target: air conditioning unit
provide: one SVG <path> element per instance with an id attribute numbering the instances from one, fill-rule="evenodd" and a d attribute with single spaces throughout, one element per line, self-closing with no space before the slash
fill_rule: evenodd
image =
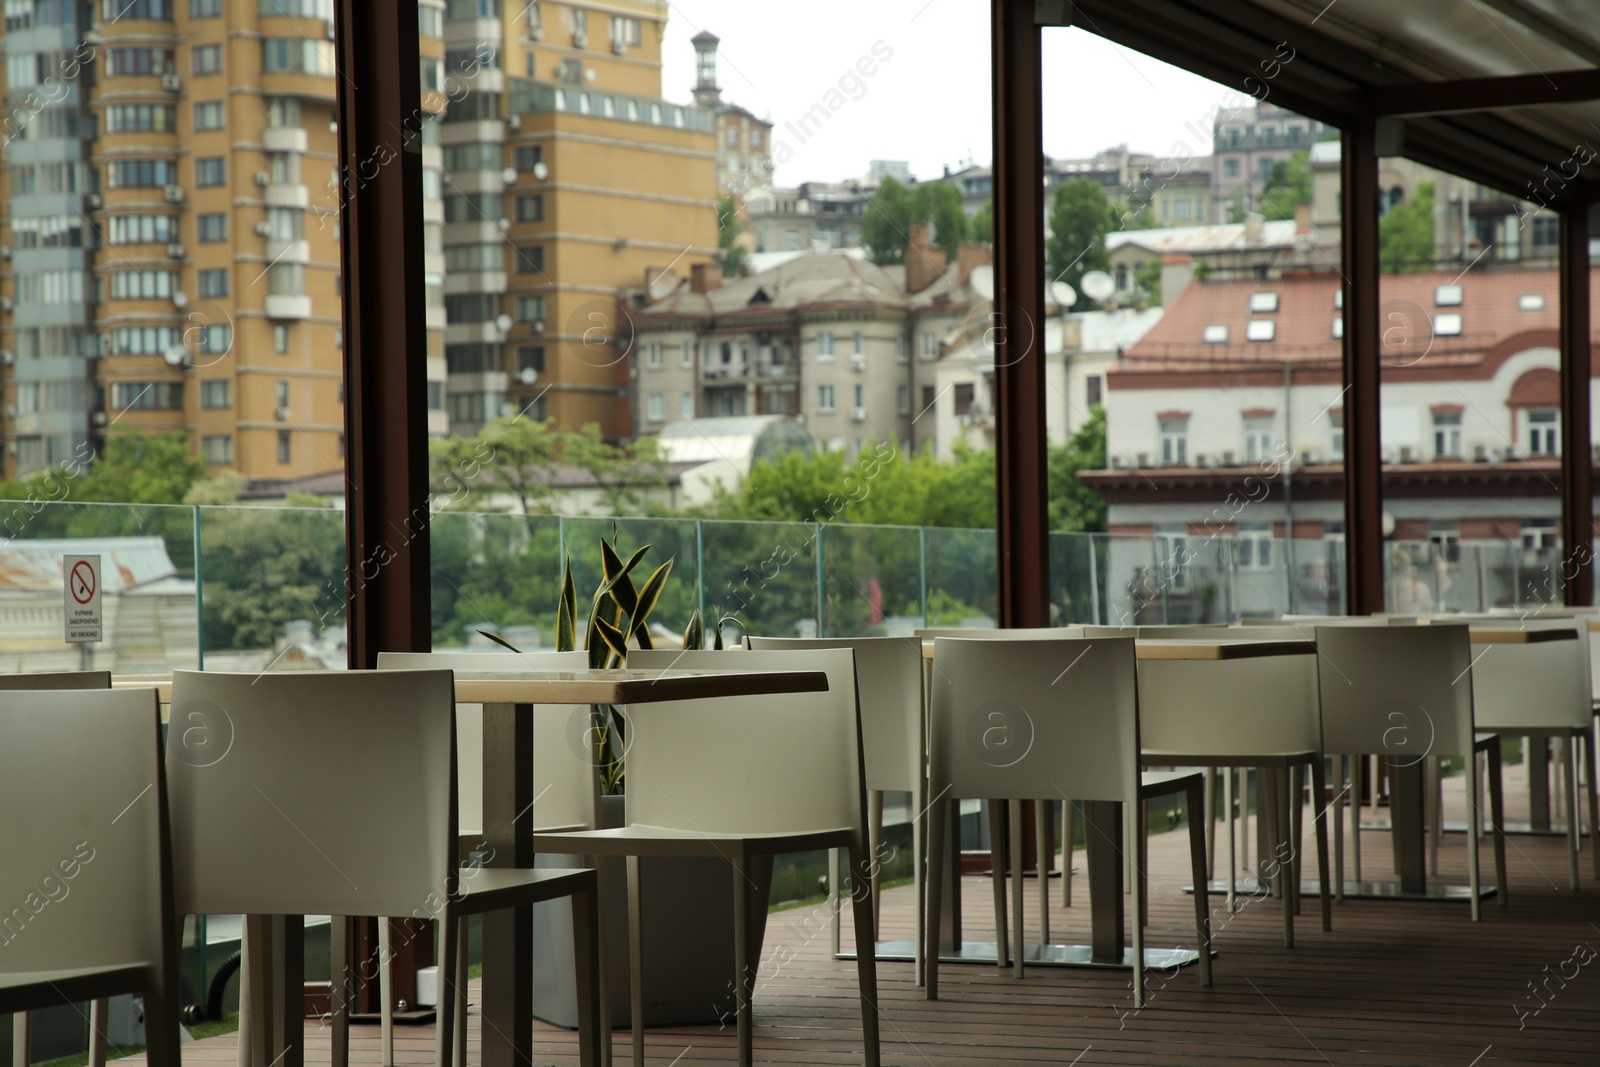
<path id="1" fill-rule="evenodd" d="M 1473 462 L 1488 462 L 1491 457 L 1489 448 L 1486 444 L 1478 443 L 1473 446 Z"/>
<path id="2" fill-rule="evenodd" d="M 1226 450 L 1221 453 L 1220 465 L 1224 467 L 1233 467 L 1237 465 L 1237 460 L 1236 453 L 1230 450 Z"/>
<path id="3" fill-rule="evenodd" d="M 851 365 L 853 370 L 859 372 L 865 372 L 867 365 L 865 355 L 853 355 L 851 359 Z"/>
<path id="4" fill-rule="evenodd" d="M 1209 454 L 1197 454 L 1195 460 L 1195 464 L 1198 468 L 1205 469 L 1214 469 L 1217 465 L 1214 457 Z"/>
<path id="5" fill-rule="evenodd" d="M 186 252 L 185 246 L 180 243 L 172 243 L 168 245 L 166 250 L 169 257 L 177 259 L 181 259 L 185 256 Z"/>
<path id="6" fill-rule="evenodd" d="M 867 408 L 854 408 L 851 414 L 851 420 L 858 423 L 866 421 L 867 417 Z"/>
<path id="7" fill-rule="evenodd" d="M 582 49 L 587 47 L 587 35 L 586 31 L 575 31 L 573 35 L 573 47 Z"/>
<path id="8" fill-rule="evenodd" d="M 100 426 L 105 425 L 107 421 L 106 413 L 102 411 L 93 412 L 93 421 L 95 425 Z"/>
<path id="9" fill-rule="evenodd" d="M 255 183 L 260 187 L 265 187 L 271 183 L 270 174 L 266 171 L 258 171 L 255 175 Z"/>
<path id="10" fill-rule="evenodd" d="M 614 40 L 611 46 L 613 54 L 617 56 L 623 56 L 626 52 L 626 43 L 620 40 Z"/>
<path id="11" fill-rule="evenodd" d="M 0 350 L 0 364 L 9 366 L 15 364 L 15 354 L 12 349 Z"/>
<path id="12" fill-rule="evenodd" d="M 181 185 L 173 184 L 165 187 L 164 193 L 166 201 L 172 203 L 181 203 L 185 197 L 184 189 Z"/>
<path id="13" fill-rule="evenodd" d="M 109 334 L 105 334 L 100 337 L 102 355 L 111 355 L 114 350 L 113 336 Z"/>
<path id="14" fill-rule="evenodd" d="M 12 310 L 13 302 L 10 297 L 0 297 L 0 311 L 8 312 Z"/>
<path id="15" fill-rule="evenodd" d="M 505 120 L 505 125 L 507 129 L 514 132 L 522 129 L 522 119 L 520 115 L 513 114 L 508 116 Z"/>
<path id="16" fill-rule="evenodd" d="M 88 207 L 92 210 L 99 210 L 102 206 L 102 197 L 98 194 L 91 193 L 86 195 L 85 200 Z"/>
<path id="17" fill-rule="evenodd" d="M 0 259 L 10 259 L 12 254 L 11 246 L 9 244 L 0 245 Z"/>
<path id="18" fill-rule="evenodd" d="M 1411 446 L 1400 446 L 1399 451 L 1400 464 L 1410 464 L 1417 461 L 1416 449 Z"/>
<path id="19" fill-rule="evenodd" d="M 182 84 L 182 80 L 180 75 L 173 73 L 163 74 L 161 81 L 163 90 L 170 92 L 177 92 L 181 90 Z"/>
<path id="20" fill-rule="evenodd" d="M 528 29 L 526 36 L 526 40 L 533 42 L 538 42 L 542 40 L 542 27 L 538 26 L 533 26 Z"/>
<path id="21" fill-rule="evenodd" d="M 1383 449 L 1381 453 L 1381 463 L 1384 465 L 1392 465 L 1395 461 L 1395 452 L 1391 449 Z"/>
<path id="22" fill-rule="evenodd" d="M 536 334 L 542 334 L 545 330 L 545 324 L 544 320 L 536 320 L 531 323 L 532 331 Z"/>
<path id="23" fill-rule="evenodd" d="M 1113 454 L 1110 458 L 1110 469 L 1122 469 L 1124 464 L 1123 458 L 1119 455 Z"/>
<path id="24" fill-rule="evenodd" d="M 270 234 L 270 227 L 268 223 L 264 221 L 256 222 L 253 228 L 256 235 L 262 237 L 268 237 Z"/>
<path id="25" fill-rule="evenodd" d="M 172 295 L 172 302 L 175 307 L 182 309 L 188 305 L 189 299 L 186 293 L 181 291 L 174 291 Z"/>
<path id="26" fill-rule="evenodd" d="M 289 416 L 287 408 L 283 408 L 279 407 L 274 409 L 276 420 L 282 422 L 289 421 Z"/>
<path id="27" fill-rule="evenodd" d="M 1148 453 L 1136 453 L 1135 460 L 1135 465 L 1140 468 L 1150 467 L 1150 457 Z"/>
<path id="28" fill-rule="evenodd" d="M 98 46 L 103 43 L 103 37 L 99 29 L 87 29 L 82 33 L 81 38 L 84 44 L 92 46 Z"/>
<path id="29" fill-rule="evenodd" d="M 1319 451 L 1314 448 L 1306 448 L 1300 450 L 1300 457 L 1304 465 L 1318 465 L 1321 461 L 1321 456 Z"/>

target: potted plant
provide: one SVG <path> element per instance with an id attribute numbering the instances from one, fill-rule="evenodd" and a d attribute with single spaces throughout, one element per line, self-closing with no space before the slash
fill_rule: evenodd
<path id="1" fill-rule="evenodd" d="M 644 941 L 644 1024 L 680 1025 L 722 1022 L 731 1017 L 735 1007 L 728 963 L 732 955 L 732 885 L 726 861 L 719 858 L 642 858 L 640 864 Z M 592 670 L 623 668 L 630 647 L 653 648 L 649 620 L 665 589 L 675 559 L 667 559 L 638 587 L 632 576 L 653 546 L 644 545 L 624 560 L 617 549 L 615 528 L 611 540 L 601 539 L 603 578 L 591 599 L 583 640 Z M 570 1028 L 577 1026 L 570 903 L 563 899 L 534 906 L 535 1012 L 543 1020 Z M 605 895 L 601 910 L 602 942 L 613 1026 L 627 1026 L 631 1017 L 630 1002 L 626 863 L 620 856 L 604 859 Z M 600 780 L 602 829 L 625 824 L 626 715 L 612 705 L 596 705 L 591 720 L 597 733 L 596 772 Z M 577 602 L 570 557 L 566 558 L 557 612 L 557 651 L 577 650 Z M 704 649 L 706 641 L 701 613 L 695 609 L 683 634 L 683 649 Z M 750 872 L 757 886 L 759 913 L 764 917 L 772 870 L 769 862 Z M 581 856 L 540 855 L 539 866 L 570 867 L 585 864 Z M 722 616 L 716 616 L 710 647 L 722 650 Z M 479 633 L 514 652 L 519 650 L 492 632 Z M 759 959 L 764 921 L 750 946 Z"/>

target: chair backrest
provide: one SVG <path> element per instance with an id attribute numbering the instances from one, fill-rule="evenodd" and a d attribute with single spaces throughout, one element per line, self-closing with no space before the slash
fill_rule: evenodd
<path id="1" fill-rule="evenodd" d="M 73 672 L 52 672 L 33 674 L 0 675 L 0 691 L 29 690 L 51 691 L 66 690 L 109 689 L 113 685 L 110 671 L 77 671 Z"/>
<path id="2" fill-rule="evenodd" d="M 915 636 L 922 639 L 955 638 L 977 640 L 1053 640 L 1077 638 L 1083 636 L 1084 626 L 1079 624 L 1057 627 L 1012 628 L 998 629 L 977 629 L 938 627 L 916 629 Z"/>
<path id="3" fill-rule="evenodd" d="M 536 830 L 599 826 L 600 789 L 596 756 L 584 747 L 592 737 L 589 705 L 551 705 L 534 707 L 534 771 L 537 798 L 529 825 Z M 587 670 L 589 653 L 582 650 L 511 653 L 379 653 L 378 670 L 522 671 Z M 483 705 L 457 703 L 456 708 L 459 796 L 459 832 L 466 837 L 483 833 Z"/>
<path id="4" fill-rule="evenodd" d="M 1593 722 L 1587 617 L 1531 615 L 1524 618 L 1494 616 L 1467 621 L 1517 631 L 1554 630 L 1573 632 L 1575 639 L 1524 643 L 1508 642 L 1474 642 L 1472 678 L 1477 728 L 1491 730 L 1586 728 Z"/>
<path id="5" fill-rule="evenodd" d="M 923 675 L 920 639 L 893 637 L 799 639 L 750 636 L 748 643 L 753 651 L 842 648 L 854 651 L 864 749 L 866 786 L 870 790 L 893 790 L 921 794 L 925 751 Z"/>
<path id="6" fill-rule="evenodd" d="M 1176 753 L 1214 758 L 1321 751 L 1317 655 L 1310 651 L 1301 655 L 1279 655 L 1216 661 L 1170 660 L 1140 660 L 1138 666 L 1141 741 L 1145 752 Z M 1290 627 L 1252 627 L 1181 636 L 1188 639 L 1210 636 L 1223 640 L 1314 640 L 1314 632 L 1308 626 L 1303 634 Z"/>
<path id="7" fill-rule="evenodd" d="M 174 671 L 171 702 L 175 718 L 194 708 L 209 714 L 232 744 L 195 761 L 180 742 L 169 743 L 166 763 L 171 799 L 176 898 L 179 914 L 322 914 L 433 918 L 432 905 L 454 891 L 456 836 L 455 735 L 451 671 L 267 672 L 263 674 Z"/>
<path id="8" fill-rule="evenodd" d="M 1198 624 L 1193 625 L 1109 626 L 1084 626 L 1082 636 L 1092 638 L 1126 637 L 1144 640 L 1186 640 L 1261 639 L 1254 633 L 1242 634 L 1237 632 L 1240 628 L 1228 627 L 1222 624 Z"/>
<path id="9" fill-rule="evenodd" d="M 1054 799 L 1136 801 L 1140 782 L 1138 692 L 1133 639 L 1121 638 L 993 643 L 940 637 L 935 643 L 936 672 L 931 684 L 930 764 L 929 795 L 992 799 Z"/>
<path id="10" fill-rule="evenodd" d="M 1473 693 L 1469 678 L 1473 663 L 1467 626 L 1447 623 L 1425 626 L 1318 626 L 1316 636 L 1323 739 L 1322 751 L 1334 754 L 1378 754 L 1409 762 L 1427 755 L 1471 756 L 1474 736 Z"/>
<path id="11" fill-rule="evenodd" d="M 171 909 L 171 871 L 158 702 L 153 688 L 113 691 L 12 690 L 0 693 L 0 809 L 7 813 L 0 877 L 0 969 L 8 972 L 55 971 L 137 964 L 162 965 L 178 939 Z"/>
<path id="12" fill-rule="evenodd" d="M 830 685 L 827 692 L 630 704 L 625 770 L 627 822 L 701 832 L 782 833 L 840 827 L 865 828 L 865 790 L 854 653 L 847 649 L 719 651 L 631 650 L 629 668 L 652 670 L 826 671 Z"/>

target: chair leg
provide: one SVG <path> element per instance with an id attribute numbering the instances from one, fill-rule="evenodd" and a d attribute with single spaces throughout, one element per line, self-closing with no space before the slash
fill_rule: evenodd
<path id="1" fill-rule="evenodd" d="M 1199 951 L 1199 969 L 1202 986 L 1212 986 L 1211 939 L 1209 917 L 1208 885 L 1210 872 L 1206 868 L 1208 856 L 1207 839 L 1207 824 L 1196 819 L 1196 809 L 1214 795 L 1205 787 L 1189 786 L 1186 792 L 1186 801 L 1190 808 L 1189 827 L 1192 875 L 1194 879 L 1194 900 L 1196 915 L 1196 934 Z"/>
<path id="2" fill-rule="evenodd" d="M 1366 767 L 1366 757 L 1355 756 L 1351 758 L 1352 770 L 1352 788 L 1350 812 L 1352 869 L 1353 880 L 1359 883 L 1362 879 L 1361 866 L 1361 780 Z M 1375 776 L 1369 776 L 1371 787 L 1376 793 L 1377 781 Z"/>
<path id="3" fill-rule="evenodd" d="M 1035 839 L 1037 859 L 1038 895 L 1040 918 L 1039 945 L 1050 943 L 1049 892 L 1048 876 L 1053 856 L 1051 826 L 1053 815 L 1053 806 L 1047 801 L 1035 801 Z"/>
<path id="4" fill-rule="evenodd" d="M 175 986 L 169 990 L 157 982 L 146 988 L 143 994 L 143 1003 L 148 1067 L 180 1067 L 181 1060 L 178 992 Z M 94 1003 L 92 1010 L 99 1008 L 102 1022 L 98 1028 L 103 1046 L 105 1013 L 109 1002 L 102 1000 Z"/>
<path id="5" fill-rule="evenodd" d="M 107 1054 L 107 1037 L 105 1031 L 109 1009 L 109 999 L 102 998 L 91 1002 L 89 1021 L 90 1026 L 89 1041 L 89 1067 L 105 1067 Z"/>
<path id="6" fill-rule="evenodd" d="M 833 956 L 837 957 L 840 953 L 841 945 L 841 914 L 843 903 L 841 890 L 842 882 L 842 873 L 839 849 L 828 849 L 829 872 L 828 876 L 829 894 L 828 903 L 831 915 L 831 947 Z"/>
<path id="7" fill-rule="evenodd" d="M 1471 921 L 1476 922 L 1481 920 L 1481 877 L 1479 867 L 1478 835 L 1469 832 L 1467 836 L 1469 877 L 1471 904 Z M 1466 785 L 1469 819 L 1475 818 L 1481 810 L 1482 799 L 1476 795 L 1477 790 L 1475 776 L 1469 776 Z"/>
<path id="8" fill-rule="evenodd" d="M 268 1067 L 278 1056 L 273 1048 L 271 956 L 270 947 L 270 919 L 266 916 L 245 916 L 241 947 L 241 1000 L 240 1059 L 241 1067 Z"/>
<path id="9" fill-rule="evenodd" d="M 1129 890 L 1132 896 L 1132 974 L 1134 990 L 1134 1006 L 1136 1010 L 1143 1010 L 1145 999 L 1145 962 L 1143 950 L 1144 936 L 1143 908 L 1144 890 L 1143 871 L 1136 871 L 1135 876 L 1129 879 Z M 1124 802 L 1124 823 L 1139 826 L 1143 825 L 1139 815 L 1144 805 L 1141 799 L 1135 803 L 1133 811 L 1128 811 Z"/>
<path id="10" fill-rule="evenodd" d="M 926 900 L 927 866 L 927 828 L 925 791 L 912 793 L 917 811 L 924 813 L 912 823 L 913 870 L 913 880 L 916 897 L 913 941 L 914 973 L 915 983 L 920 987 L 925 981 L 924 935 L 927 921 Z"/>
<path id="11" fill-rule="evenodd" d="M 864 1062 L 867 1067 L 880 1067 L 880 1050 L 878 992 L 876 977 L 876 930 L 873 924 L 872 910 L 867 902 L 855 894 L 853 898 L 859 994 L 863 1025 Z M 851 848 L 852 868 L 859 871 L 871 862 L 870 858 L 860 856 L 858 845 Z M 937 921 L 928 923 L 937 938 Z M 937 956 L 936 947 L 932 957 Z"/>
<path id="12" fill-rule="evenodd" d="M 1303 856 L 1304 766 L 1299 763 L 1285 769 L 1288 782 L 1288 825 L 1291 838 L 1291 867 L 1289 885 L 1292 895 L 1294 912 L 1297 917 L 1301 914 L 1301 884 L 1303 877 Z"/>
<path id="13" fill-rule="evenodd" d="M 349 1067 L 349 1032 L 350 998 L 354 988 L 349 963 L 349 918 L 344 916 L 334 916 L 331 921 L 329 939 L 330 963 L 330 1067 Z M 461 1067 L 465 1067 L 465 1059 L 463 1055 L 458 1061 Z M 447 990 L 440 989 L 440 996 L 446 995 Z"/>
<path id="14" fill-rule="evenodd" d="M 991 869 L 993 904 L 995 917 L 997 966 L 1003 970 L 1007 965 L 1007 948 L 1009 943 L 1005 889 L 1006 868 L 1004 860 L 1005 845 L 1004 808 L 1002 801 L 992 799 L 987 801 L 991 852 Z"/>
<path id="15" fill-rule="evenodd" d="M 1292 853 L 1289 810 L 1290 794 L 1287 769 L 1281 766 L 1275 766 L 1266 771 L 1271 780 L 1271 792 L 1268 801 L 1273 812 L 1272 829 L 1270 840 L 1273 854 L 1268 863 L 1283 910 L 1285 948 L 1294 948 L 1294 917 L 1296 912 L 1293 886 L 1294 860 Z"/>
<path id="16" fill-rule="evenodd" d="M 941 797 L 929 805 L 927 813 L 927 836 L 926 919 L 923 935 L 924 983 L 925 999 L 938 1000 L 939 944 L 941 922 L 943 877 L 945 861 L 946 813 L 949 801 Z"/>
<path id="17" fill-rule="evenodd" d="M 1020 980 L 1023 976 L 1023 947 L 1025 938 L 1024 915 L 1023 801 L 1014 799 L 1008 802 L 1010 819 L 1009 834 L 1013 924 L 1011 928 L 1011 952 L 1013 963 L 1013 976 Z"/>
<path id="18" fill-rule="evenodd" d="M 1585 754 L 1587 783 L 1588 787 L 1588 810 L 1591 850 L 1594 878 L 1600 882 L 1600 797 L 1597 797 L 1597 784 L 1596 780 L 1597 762 L 1593 731 L 1584 731 L 1583 736 L 1583 747 Z"/>
<path id="19" fill-rule="evenodd" d="M 1579 890 L 1578 854 L 1581 837 L 1576 776 L 1576 736 L 1561 738 L 1562 761 L 1564 772 L 1566 818 L 1569 860 L 1569 889 L 1574 892 Z"/>
<path id="20" fill-rule="evenodd" d="M 1205 768 L 1203 811 L 1206 842 L 1206 859 L 1207 879 L 1213 879 L 1215 875 L 1216 846 L 1215 837 L 1215 805 L 1218 770 L 1215 766 Z"/>
<path id="21" fill-rule="evenodd" d="M 1490 811 L 1493 830 L 1493 841 L 1497 886 L 1497 899 L 1501 907 L 1509 907 L 1509 893 L 1506 873 L 1502 762 L 1500 745 L 1496 743 L 1489 746 L 1487 753 Z"/>
<path id="22" fill-rule="evenodd" d="M 1150 884 L 1148 876 L 1149 863 L 1148 844 L 1148 802 L 1142 798 L 1138 806 L 1137 819 L 1134 823 L 1134 848 L 1130 854 L 1136 857 L 1137 865 L 1134 876 L 1141 883 L 1143 892 L 1139 900 L 1141 910 L 1139 920 L 1142 925 L 1148 925 L 1148 908 Z"/>
<path id="23" fill-rule="evenodd" d="M 1238 863 L 1235 832 L 1235 796 L 1234 783 L 1237 769 L 1232 767 L 1223 768 L 1225 818 L 1227 830 L 1227 845 L 1226 908 L 1231 915 L 1234 911 L 1236 906 L 1236 887 Z"/>
<path id="24" fill-rule="evenodd" d="M 1424 759 L 1426 786 L 1429 859 L 1429 875 L 1437 878 L 1439 873 L 1438 862 L 1439 849 L 1442 838 L 1443 786 L 1442 757 L 1429 756 Z"/>
<path id="25" fill-rule="evenodd" d="M 12 1052 L 12 1067 L 29 1067 L 31 1051 L 31 1016 L 29 1012 L 18 1012 L 13 1015 Z"/>
<path id="26" fill-rule="evenodd" d="M 456 1014 L 453 1037 L 455 1044 L 454 1062 L 459 1067 L 467 1067 L 468 1063 L 469 1010 L 468 943 L 469 939 L 468 920 L 464 917 L 459 920 L 458 931 L 458 946 L 453 966 L 454 970 L 453 989 L 447 992 L 456 998 Z M 580 1032 L 583 1028 L 583 1008 L 581 1001 L 585 993 L 581 962 L 574 965 L 579 974 L 577 998 L 581 1002 L 578 1008 Z M 582 928 L 582 919 L 575 909 L 572 920 L 575 933 Z M 444 973 L 446 962 L 441 958 L 440 974 Z M 447 991 L 440 989 L 440 996 L 446 995 Z M 583 1047 L 580 1042 L 580 1056 Z M 575 961 L 579 958 L 575 952 Z"/>
<path id="27" fill-rule="evenodd" d="M 640 884 L 640 862 L 637 856 L 629 856 L 626 861 L 629 922 L 630 989 L 630 1020 L 634 1065 L 641 1067 L 645 1062 L 643 1011 L 642 914 Z M 741 971 L 743 958 L 741 954 Z"/>
<path id="28" fill-rule="evenodd" d="M 393 999 L 396 986 L 393 963 L 394 957 L 390 945 L 390 925 L 387 918 L 378 918 L 379 939 L 379 957 L 381 966 L 380 1021 L 380 1063 L 385 1067 L 394 1067 L 394 1038 Z M 447 1029 L 441 1025 L 440 1029 L 448 1038 Z"/>
<path id="29" fill-rule="evenodd" d="M 1326 932 L 1331 931 L 1331 893 L 1328 845 L 1328 821 L 1326 815 L 1326 801 L 1327 789 L 1324 759 L 1321 754 L 1316 754 L 1310 762 L 1315 813 L 1313 820 L 1313 829 L 1317 845 L 1319 882 L 1322 928 Z"/>
<path id="30" fill-rule="evenodd" d="M 1070 907 L 1072 903 L 1072 887 L 1075 852 L 1075 841 L 1077 826 L 1077 810 L 1073 800 L 1063 798 L 1062 831 L 1062 907 Z M 1600 851 L 1597 851 L 1597 878 L 1600 878 Z M 1600 832 L 1597 832 L 1597 842 L 1600 842 Z"/>
<path id="31" fill-rule="evenodd" d="M 571 914 L 573 927 L 579 1055 L 581 1067 L 600 1067 L 606 1057 L 604 1051 L 610 1040 L 603 994 L 599 913 L 601 906 L 598 878 L 589 888 L 571 895 Z M 458 955 L 459 988 L 464 1001 L 466 986 L 466 964 L 465 939 L 463 935 L 462 948 Z M 460 1022 L 464 1048 L 465 1018 L 464 1011 Z M 468 1067 L 464 1057 L 458 1067 Z"/>
<path id="32" fill-rule="evenodd" d="M 868 814 L 869 846 L 871 851 L 870 888 L 875 930 L 881 927 L 881 897 L 880 892 L 882 859 L 884 855 L 884 793 L 880 790 L 869 790 L 868 795 Z"/>
<path id="33" fill-rule="evenodd" d="M 446 983 L 441 983 L 437 1004 L 436 1047 L 436 1063 L 441 1067 L 452 1067 L 452 1056 L 454 1052 L 454 1031 L 458 998 Z M 458 954 L 458 941 L 460 934 L 460 923 L 452 908 L 447 906 L 440 920 L 440 937 L 441 945 L 439 973 L 443 975 L 451 973 Z M 382 995 L 386 1004 L 392 997 L 395 988 L 389 983 L 391 971 L 388 961 L 388 939 L 386 934 L 388 919 L 380 917 L 380 952 L 384 960 L 384 983 Z M 391 1024 L 386 1013 L 384 1027 L 387 1033 Z M 392 1053 L 392 1048 L 385 1042 L 386 1052 Z M 466 1067 L 463 1062 L 454 1067 Z"/>

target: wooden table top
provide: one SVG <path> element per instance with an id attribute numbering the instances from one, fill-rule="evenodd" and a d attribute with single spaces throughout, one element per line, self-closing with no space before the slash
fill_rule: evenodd
<path id="1" fill-rule="evenodd" d="M 1544 628 L 1531 629 L 1523 628 L 1505 628 L 1472 626 L 1470 630 L 1470 639 L 1472 644 L 1541 643 L 1552 641 L 1576 640 L 1578 635 L 1574 627 Z"/>
<path id="2" fill-rule="evenodd" d="M 1217 661 L 1287 655 L 1315 654 L 1315 642 L 1308 640 L 1251 640 L 1245 639 L 1201 640 L 1179 639 L 1140 639 L 1135 641 L 1135 656 L 1139 661 L 1176 660 L 1199 661 Z M 924 639 L 922 647 L 924 659 L 934 659 L 934 640 Z"/>
<path id="3" fill-rule="evenodd" d="M 721 670 L 622 670 L 510 671 L 457 671 L 455 681 L 456 700 L 466 703 L 623 704 L 689 699 L 828 691 L 827 673 L 821 671 Z M 170 701 L 171 681 L 170 676 L 124 676 L 114 679 L 114 688 L 156 688 L 162 701 Z"/>

